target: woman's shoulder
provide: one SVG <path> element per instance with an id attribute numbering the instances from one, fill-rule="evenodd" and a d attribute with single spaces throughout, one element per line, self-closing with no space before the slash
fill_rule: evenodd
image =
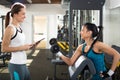
<path id="1" fill-rule="evenodd" d="M 9 24 L 8 27 L 12 28 L 16 28 L 15 27 L 13 24 Z"/>
<path id="2" fill-rule="evenodd" d="M 105 43 L 101 41 L 96 41 L 95 45 L 100 46 L 101 45 L 105 45 Z"/>
<path id="3" fill-rule="evenodd" d="M 14 31 L 14 28 L 11 26 L 9 25 L 5 28 L 5 32 L 9 32 L 9 33 Z"/>
<path id="4" fill-rule="evenodd" d="M 103 42 L 99 41 L 96 41 L 94 45 L 95 46 L 99 46 L 103 45 Z"/>
<path id="5" fill-rule="evenodd" d="M 103 42 L 99 41 L 97 41 L 94 46 L 100 49 L 105 47 L 108 46 L 108 45 Z"/>
<path id="6" fill-rule="evenodd" d="M 78 47 L 82 48 L 84 44 L 85 46 L 86 44 L 87 43 L 83 43 L 78 46 Z"/>
<path id="7" fill-rule="evenodd" d="M 84 43 L 82 44 L 80 44 L 77 49 L 80 49 L 78 50 L 82 51 L 83 46 L 87 44 Z"/>

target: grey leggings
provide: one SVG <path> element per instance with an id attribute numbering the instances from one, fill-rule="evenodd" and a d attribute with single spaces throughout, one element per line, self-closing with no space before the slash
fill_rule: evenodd
<path id="1" fill-rule="evenodd" d="M 18 65 L 20 64 L 15 64 L 9 63 L 8 66 L 10 74 L 11 80 L 32 80 L 30 78 L 30 74 L 27 67 L 26 68 L 26 64 L 22 64 Z"/>

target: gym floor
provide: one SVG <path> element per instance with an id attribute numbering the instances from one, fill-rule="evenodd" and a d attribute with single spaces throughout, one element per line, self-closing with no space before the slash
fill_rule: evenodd
<path id="1" fill-rule="evenodd" d="M 49 49 L 34 49 L 36 50 L 32 50 L 27 52 L 28 56 L 27 66 L 28 66 L 31 76 L 31 80 L 53 80 L 54 78 L 54 64 L 51 63 L 52 55 L 52 54 Z M 57 80 L 68 80 L 69 78 L 68 70 L 68 66 L 66 65 L 57 65 L 56 68 L 56 74 Z M 0 80 L 10 80 L 9 72 L 8 71 L 8 67 L 1 67 L 0 70 Z"/>

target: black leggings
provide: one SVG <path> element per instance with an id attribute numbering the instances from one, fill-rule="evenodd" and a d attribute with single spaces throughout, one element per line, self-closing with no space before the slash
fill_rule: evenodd
<path id="1" fill-rule="evenodd" d="M 9 63 L 8 66 L 10 74 L 11 80 L 32 80 L 30 78 L 30 74 L 27 67 L 26 68 L 26 64 L 22 64 L 18 65 L 20 64 L 15 64 Z"/>

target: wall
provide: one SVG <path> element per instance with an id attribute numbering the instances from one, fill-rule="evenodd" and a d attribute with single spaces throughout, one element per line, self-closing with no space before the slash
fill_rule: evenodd
<path id="1" fill-rule="evenodd" d="M 27 6 L 27 12 L 29 12 L 32 14 L 28 14 L 32 16 L 32 17 L 35 16 L 47 16 L 48 20 L 47 25 L 47 36 L 48 36 L 46 40 L 47 40 L 47 48 L 50 48 L 49 40 L 52 38 L 56 38 L 57 36 L 57 14 L 63 14 L 64 15 L 65 14 L 65 10 L 61 8 L 61 5 L 59 4 L 31 4 L 33 5 L 30 4 L 28 5 Z M 32 26 L 31 28 L 34 29 L 32 27 L 35 27 L 33 25 L 31 22 L 30 24 L 27 25 L 31 26 L 31 24 L 32 24 Z M 32 37 L 31 40 L 32 41 L 33 41 Z M 32 32 L 31 34 L 33 34 Z"/>
<path id="2" fill-rule="evenodd" d="M 110 27 L 111 29 L 110 30 L 111 34 L 110 32 L 110 36 L 112 40 L 111 39 L 110 43 L 115 44 L 120 46 L 120 8 L 117 8 L 110 10 L 111 15 L 110 13 L 110 24 L 111 22 Z"/>
<path id="3" fill-rule="evenodd" d="M 65 14 L 64 10 L 65 12 L 64 8 L 63 10 L 60 4 L 28 4 L 27 6 L 27 10 L 31 12 L 33 12 L 33 14 L 44 15 L 57 14 Z"/>
<path id="4" fill-rule="evenodd" d="M 119 37 L 120 33 L 120 29 L 119 31 L 120 27 L 120 17 L 119 19 L 120 15 L 120 8 L 118 7 L 119 8 L 110 9 L 110 8 L 109 4 L 110 6 L 109 0 L 106 0 L 106 2 L 104 8 L 103 24 L 104 26 L 104 42 L 110 45 L 114 45 L 113 44 L 120 46 L 120 35 Z"/>
<path id="5" fill-rule="evenodd" d="M 110 5 L 109 8 L 111 9 L 115 8 L 120 7 L 120 0 L 108 0 L 110 1 Z"/>
<path id="6" fill-rule="evenodd" d="M 48 39 L 48 43 L 47 44 L 48 48 L 50 48 L 49 41 L 51 38 L 57 38 L 57 20 L 56 15 L 49 15 L 48 18 L 48 27 L 47 31 L 48 35 L 47 33 Z"/>

